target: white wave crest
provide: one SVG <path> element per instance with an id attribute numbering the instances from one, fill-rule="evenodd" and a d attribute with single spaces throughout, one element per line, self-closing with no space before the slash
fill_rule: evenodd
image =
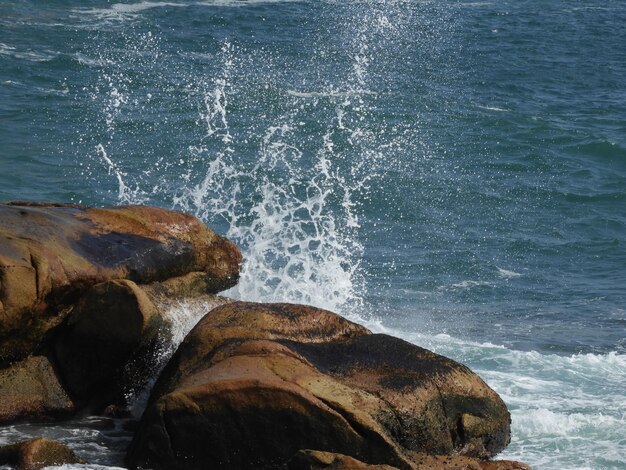
<path id="1" fill-rule="evenodd" d="M 15 47 L 2 43 L 0 43 L 0 55 L 8 56 L 19 59 L 35 62 L 47 62 L 57 57 L 60 53 L 55 51 L 45 50 L 36 51 L 30 50 L 20 50 Z"/>
<path id="2" fill-rule="evenodd" d="M 346 97 L 362 95 L 377 95 L 378 93 L 374 91 L 370 90 L 336 90 L 313 92 L 309 92 L 293 90 L 287 90 L 287 94 L 292 96 L 306 98 L 312 98 L 329 97 L 333 98 L 340 97 Z"/>
<path id="3" fill-rule="evenodd" d="M 459 290 L 470 289 L 476 287 L 493 287 L 493 284 L 487 281 L 465 280 L 459 283 L 455 283 L 448 287 L 443 286 L 439 289 L 443 290 L 448 289 Z"/>
<path id="4" fill-rule="evenodd" d="M 493 106 L 479 105 L 477 105 L 477 107 L 483 109 L 498 112 L 510 112 L 510 110 L 509 109 L 501 108 Z M 495 30 L 493 31 L 497 32 L 497 30 Z"/>
<path id="5" fill-rule="evenodd" d="M 508 270 L 497 267 L 498 273 L 502 278 L 508 279 L 517 278 L 522 276 L 522 274 L 515 272 L 511 270 Z"/>
<path id="6" fill-rule="evenodd" d="M 157 1 L 143 1 L 132 3 L 115 3 L 106 8 L 90 8 L 82 7 L 74 9 L 73 12 L 76 15 L 108 21 L 122 21 L 134 19 L 139 15 L 146 11 L 157 8 L 184 8 L 192 6 L 221 7 L 234 7 L 238 8 L 258 4 L 287 3 L 292 2 L 297 0 L 249 0 L 245 1 L 237 0 L 207 0 L 205 1 L 183 1 L 179 2 Z"/>

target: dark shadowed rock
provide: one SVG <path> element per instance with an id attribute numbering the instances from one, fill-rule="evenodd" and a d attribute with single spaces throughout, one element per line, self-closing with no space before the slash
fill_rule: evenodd
<path id="1" fill-rule="evenodd" d="M 13 466 L 18 470 L 38 470 L 45 467 L 56 466 L 67 464 L 79 464 L 85 462 L 66 446 L 56 441 L 43 438 L 36 438 L 11 445 L 0 447 L 0 465 L 9 465 Z"/>
<path id="2" fill-rule="evenodd" d="M 115 280 L 98 284 L 90 288 L 81 298 L 73 309 L 55 343 L 56 358 L 61 376 L 68 390 L 81 401 L 89 403 L 97 408 L 120 400 L 123 393 L 123 387 L 128 381 L 124 375 L 128 373 L 127 367 L 133 357 L 145 356 L 149 361 L 149 355 L 157 346 L 160 331 L 163 326 L 163 319 L 145 292 L 132 281 L 124 280 Z M 136 367 L 141 368 L 141 364 L 137 362 Z"/>
<path id="3" fill-rule="evenodd" d="M 500 398 L 479 378 L 464 366 L 393 337 L 372 334 L 366 329 L 330 312 L 310 307 L 287 304 L 259 304 L 236 302 L 216 308 L 203 318 L 186 338 L 164 371 L 156 386 L 131 448 L 128 461 L 132 468 L 195 469 L 205 468 L 253 469 L 282 467 L 300 449 L 310 449 L 343 454 L 373 465 L 389 465 L 403 469 L 415 468 L 411 453 L 454 454 L 486 458 L 506 447 L 509 437 L 509 414 Z"/>
<path id="4" fill-rule="evenodd" d="M 61 418 L 69 416 L 74 410 L 74 404 L 59 382 L 52 366 L 46 357 L 34 356 L 14 364 L 10 367 L 0 371 L 0 423 L 7 423 L 24 418 L 43 419 Z"/>
<path id="5" fill-rule="evenodd" d="M 377 418 L 404 448 L 438 454 L 459 453 L 465 455 L 484 458 L 494 455 L 506 446 L 509 440 L 509 414 L 500 398 L 488 386 L 466 367 L 444 357 L 394 337 L 379 334 L 355 337 L 339 343 L 306 344 L 295 342 L 284 343 L 315 365 L 322 371 L 351 387 L 362 389 L 375 396 L 383 397 L 392 409 L 394 413 L 381 415 Z"/>
<path id="6" fill-rule="evenodd" d="M 216 234 L 195 218 L 181 213 L 143 206 L 127 206 L 104 209 L 91 209 L 72 205 L 23 203 L 0 204 L 0 368 L 33 352 L 49 330 L 61 322 L 77 299 L 93 285 L 109 280 L 124 279 L 143 284 L 163 281 L 195 272 L 200 273 L 201 283 L 208 293 L 214 293 L 232 286 L 237 280 L 242 256 L 234 244 Z"/>

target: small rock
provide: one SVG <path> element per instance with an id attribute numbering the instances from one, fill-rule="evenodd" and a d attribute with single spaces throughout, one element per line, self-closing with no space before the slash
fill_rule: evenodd
<path id="1" fill-rule="evenodd" d="M 85 462 L 66 446 L 56 441 L 43 438 L 37 438 L 7 446 L 0 447 L 0 465 L 10 465 L 15 466 L 17 470 L 36 470 L 51 466 L 58 466 L 66 464 L 79 464 Z"/>

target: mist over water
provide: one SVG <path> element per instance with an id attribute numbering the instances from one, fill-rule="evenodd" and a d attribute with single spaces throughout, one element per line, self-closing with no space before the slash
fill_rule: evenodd
<path id="1" fill-rule="evenodd" d="M 225 295 L 244 300 L 303 302 L 336 311 L 377 331 L 386 331 L 467 364 L 503 396 L 512 413 L 513 440 L 503 457 L 519 459 L 541 469 L 626 468 L 625 418 L 626 362 L 626 81 L 626 7 L 618 1 L 599 6 L 589 1 L 461 2 L 355 1 L 298 2 L 217 0 L 80 4 L 76 2 L 0 4 L 0 199 L 56 200 L 94 204 L 154 204 L 191 213 L 241 246 L 245 260 L 241 281 Z M 185 305 L 171 311 L 180 340 L 203 312 Z M 76 440 L 60 436 L 72 445 L 91 446 L 90 426 L 75 424 Z M 17 440 L 23 431 L 13 426 L 0 433 L 1 442 Z M 119 449 L 101 461 L 92 449 L 96 463 L 118 465 Z M 113 431 L 104 448 L 116 448 L 119 436 Z"/>

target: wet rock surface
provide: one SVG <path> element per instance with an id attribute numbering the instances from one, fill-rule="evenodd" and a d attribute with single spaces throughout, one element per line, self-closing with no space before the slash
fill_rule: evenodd
<path id="1" fill-rule="evenodd" d="M 157 384 L 130 451 L 128 462 L 131 468 L 279 468 L 301 449 L 313 449 L 344 454 L 372 464 L 414 469 L 411 452 L 435 454 L 456 454 L 487 459 L 505 447 L 510 436 L 509 415 L 503 402 L 484 382 L 464 366 L 393 337 L 372 334 L 366 329 L 330 312 L 300 305 L 235 302 L 215 309 L 205 316 L 186 338 L 166 368 Z"/>
<path id="2" fill-rule="evenodd" d="M 14 467 L 18 470 L 38 470 L 46 467 L 59 466 L 66 464 L 79 464 L 85 462 L 66 446 L 58 442 L 43 438 L 37 438 L 6 446 L 0 447 L 0 465 L 10 465 Z"/>
<path id="3" fill-rule="evenodd" d="M 410 457 L 412 470 L 530 470 L 530 467 L 519 462 L 509 461 L 484 461 L 470 457 L 443 455 L 432 455 L 417 453 L 412 453 Z M 341 454 L 311 450 L 301 450 L 287 463 L 288 470 L 397 470 L 397 467 L 385 465 L 371 465 L 345 455 Z"/>
<path id="4" fill-rule="evenodd" d="M 202 273 L 207 292 L 214 293 L 234 285 L 238 278 L 241 254 L 234 244 L 211 230 L 193 216 L 157 208 L 140 206 L 125 206 L 103 209 L 57 204 L 17 202 L 0 205 L 0 335 L 0 368 L 33 353 L 48 332 L 63 320 L 72 306 L 91 286 L 108 280 L 125 279 L 141 284 L 157 282 L 194 272 Z"/>
<path id="5" fill-rule="evenodd" d="M 75 412 L 99 412 L 108 406 L 123 407 L 126 395 L 132 389 L 141 388 L 154 372 L 154 356 L 169 339 L 169 324 L 164 315 L 171 304 L 189 298 L 215 298 L 214 293 L 237 283 L 242 255 L 233 243 L 218 235 L 192 216 L 153 207 L 126 206 L 104 209 L 87 208 L 74 205 L 20 202 L 0 204 L 0 422 L 6 423 L 22 419 L 47 420 L 66 417 Z"/>
<path id="6" fill-rule="evenodd" d="M 129 381 L 125 375 L 133 375 L 127 366 L 138 360 L 135 368 L 142 368 L 140 359 L 143 355 L 148 360 L 151 352 L 158 346 L 160 329 L 165 334 L 164 320 L 145 292 L 132 281 L 124 280 L 115 280 L 98 284 L 89 289 L 76 305 L 68 318 L 59 336 L 55 341 L 54 352 L 61 376 L 68 389 L 76 397 L 93 405 L 108 405 L 107 401 L 120 401 L 123 390 L 119 387 Z"/>
<path id="7" fill-rule="evenodd" d="M 348 456 L 341 454 L 310 450 L 301 450 L 290 459 L 287 465 L 288 470 L 382 470 L 398 470 L 397 467 L 393 467 L 388 465 L 370 465 Z"/>
<path id="8" fill-rule="evenodd" d="M 242 256 L 234 244 L 219 236 L 190 215 L 137 205 L 96 210 L 73 205 L 22 203 L 0 204 L 0 424 L 22 420 L 49 421 L 90 413 L 127 416 L 126 396 L 141 391 L 157 372 L 156 357 L 171 340 L 173 329 L 166 311 L 190 300 L 208 311 L 181 344 L 157 380 L 127 456 L 129 468 L 178 469 L 407 469 L 438 468 L 447 469 L 524 470 L 529 468 L 516 462 L 488 460 L 509 444 L 511 417 L 499 396 L 465 366 L 394 337 L 375 333 L 332 312 L 304 305 L 236 302 L 213 294 L 237 283 Z M 23 469 L 81 461 L 60 444 L 43 438 L 0 448 L 0 461 Z"/>

